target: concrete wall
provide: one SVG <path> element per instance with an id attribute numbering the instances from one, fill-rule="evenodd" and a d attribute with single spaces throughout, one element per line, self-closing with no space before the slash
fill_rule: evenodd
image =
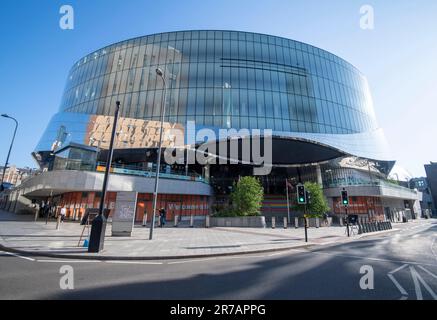
<path id="1" fill-rule="evenodd" d="M 265 216 L 256 216 L 254 217 L 210 217 L 210 227 L 240 227 L 261 228 L 266 228 Z"/>
<path id="2" fill-rule="evenodd" d="M 36 196 L 48 196 L 52 189 L 55 193 L 63 193 L 69 191 L 101 191 L 102 187 L 104 174 L 99 172 L 74 171 L 70 170 L 54 171 L 46 172 L 25 181 L 19 187 L 22 191 L 24 195 L 29 197 Z M 159 192 L 167 194 L 198 195 L 204 195 L 209 196 L 213 193 L 211 186 L 203 182 L 160 178 L 159 183 Z M 108 183 L 108 191 L 135 191 L 139 193 L 153 193 L 154 189 L 154 178 L 115 174 L 111 174 Z"/>

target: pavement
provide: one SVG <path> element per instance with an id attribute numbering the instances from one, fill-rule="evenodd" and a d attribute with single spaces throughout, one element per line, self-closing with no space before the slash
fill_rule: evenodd
<path id="1" fill-rule="evenodd" d="M 271 252 L 308 247 L 314 245 L 325 245 L 353 241 L 375 234 L 395 232 L 398 226 L 391 230 L 352 236 L 348 238 L 345 233 L 345 227 L 310 228 L 308 232 L 309 242 L 304 241 L 304 229 L 287 228 L 266 229 L 252 228 L 204 228 L 200 227 L 190 228 L 179 227 L 155 228 L 153 240 L 149 240 L 149 227 L 135 226 L 131 237 L 111 237 L 111 224 L 106 227 L 104 250 L 98 253 L 88 253 L 87 248 L 83 246 L 84 238 L 79 242 L 83 227 L 77 222 L 66 222 L 56 231 L 56 221 L 50 221 L 46 224 L 44 219 L 35 222 L 31 216 L 21 216 L 0 210 L 0 250 L 30 255 L 76 259 L 121 260 L 146 260 L 196 258 Z M 87 236 L 87 229 L 83 237 Z M 405 227 L 399 223 L 400 228 Z"/>
<path id="2" fill-rule="evenodd" d="M 134 261 L 66 259 L 59 259 L 18 254 L 0 251 L 0 299 L 35 299 L 60 300 L 81 299 L 172 300 L 160 312 L 167 316 L 170 307 L 177 306 L 180 300 L 193 300 L 183 306 L 197 306 L 200 300 L 251 300 L 262 301 L 274 299 L 287 300 L 321 299 L 336 300 L 437 300 L 437 221 L 432 219 L 406 223 L 399 226 L 395 232 L 374 234 L 351 241 L 319 245 L 276 252 L 190 259 Z M 146 304 L 143 309 L 148 313 L 151 306 Z"/>

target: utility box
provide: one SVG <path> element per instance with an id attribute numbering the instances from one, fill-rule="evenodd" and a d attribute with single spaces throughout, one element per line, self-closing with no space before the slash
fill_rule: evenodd
<path id="1" fill-rule="evenodd" d="M 112 219 L 112 236 L 125 236 L 129 237 L 131 236 L 134 224 L 136 210 L 137 200 L 137 192 L 118 192 L 116 197 L 116 201 L 114 213 Z"/>

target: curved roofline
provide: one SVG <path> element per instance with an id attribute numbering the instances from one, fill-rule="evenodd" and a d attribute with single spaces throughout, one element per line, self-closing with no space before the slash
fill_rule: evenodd
<path id="1" fill-rule="evenodd" d="M 344 62 L 352 67 L 362 76 L 364 75 L 356 66 L 338 55 L 326 50 L 314 45 L 301 41 L 288 38 L 282 36 L 278 36 L 264 33 L 247 31 L 237 30 L 215 29 L 188 29 L 186 30 L 181 30 L 160 32 L 134 37 L 112 43 L 92 51 L 78 59 L 74 62 L 72 68 L 81 60 L 85 57 L 105 48 L 125 42 L 159 34 L 165 34 L 179 32 L 207 31 L 233 32 L 240 32 L 245 33 L 256 34 L 265 36 L 269 36 L 299 43 L 304 44 L 316 48 L 329 54 Z"/>

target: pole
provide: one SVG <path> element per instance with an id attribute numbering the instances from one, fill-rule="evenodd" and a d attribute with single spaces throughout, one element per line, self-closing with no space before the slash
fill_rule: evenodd
<path id="1" fill-rule="evenodd" d="M 289 200 L 288 182 L 286 178 L 286 191 L 287 207 L 287 211 L 288 221 L 290 221 L 290 215 Z"/>
<path id="2" fill-rule="evenodd" d="M 308 239 L 308 236 L 307 231 L 308 227 L 307 212 L 307 206 L 305 202 L 304 209 L 304 222 L 305 236 L 305 240 L 307 243 Z"/>
<path id="3" fill-rule="evenodd" d="M 48 221 L 50 213 L 50 207 L 52 206 L 53 196 L 53 189 L 51 189 L 50 196 L 50 205 L 49 207 L 47 203 L 45 207 L 46 214 L 47 212 L 46 219 L 46 223 L 45 223 L 47 226 L 48 222 Z"/>
<path id="4" fill-rule="evenodd" d="M 12 119 L 15 123 L 15 127 L 13 135 L 10 146 L 8 152 L 5 164 L 3 170 L 1 182 L 0 187 L 1 185 L 1 189 L 3 189 L 3 186 L 6 169 L 8 165 L 11 152 L 15 138 L 18 126 L 18 122 L 16 119 L 5 114 L 1 115 L 6 118 Z"/>
<path id="5" fill-rule="evenodd" d="M 99 208 L 99 213 L 97 217 L 93 220 L 92 224 L 90 237 L 89 241 L 88 252 L 98 252 L 103 249 L 106 226 L 106 218 L 103 214 L 107 188 L 112 160 L 113 154 L 113 149 L 115 138 L 117 126 L 119 111 L 121 102 L 117 101 L 115 111 L 112 131 L 110 143 L 107 158 L 105 171 Z"/>
<path id="6" fill-rule="evenodd" d="M 165 115 L 166 95 L 167 86 L 166 83 L 165 78 L 162 73 L 160 75 L 163 81 L 164 86 L 164 90 L 163 105 L 161 105 L 160 115 L 161 113 L 160 133 L 158 153 L 158 158 L 156 170 L 155 181 L 155 185 L 153 197 L 152 219 L 151 223 L 149 236 L 149 240 L 153 240 L 153 233 L 155 222 L 155 217 L 157 201 L 158 194 L 159 180 L 159 175 L 161 160 L 162 140 L 163 128 L 163 124 Z"/>
<path id="7" fill-rule="evenodd" d="M 347 206 L 345 206 L 346 221 L 347 233 L 348 237 L 350 237 L 349 225 L 349 221 L 348 216 Z"/>

